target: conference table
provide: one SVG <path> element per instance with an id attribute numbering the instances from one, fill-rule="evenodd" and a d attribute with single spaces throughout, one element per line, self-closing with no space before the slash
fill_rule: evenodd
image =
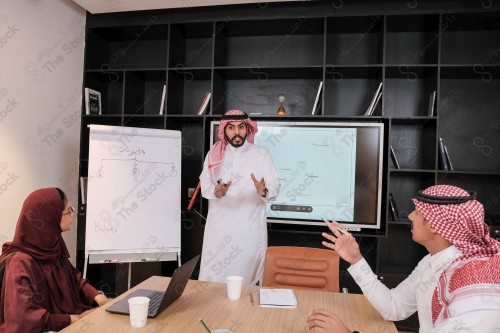
<path id="1" fill-rule="evenodd" d="M 59 332 L 69 333 L 100 332 L 132 332 L 137 333 L 172 332 L 207 333 L 199 321 L 201 318 L 211 330 L 224 328 L 236 333 L 254 332 L 259 333 L 299 332 L 304 333 L 308 332 L 306 320 L 313 309 L 320 308 L 328 310 L 336 314 L 351 329 L 366 333 L 397 333 L 394 323 L 384 320 L 362 294 L 337 293 L 303 290 L 294 290 L 297 301 L 297 308 L 264 308 L 259 305 L 259 287 L 243 285 L 240 299 L 235 301 L 228 299 L 225 283 L 190 280 L 181 297 L 155 318 L 148 318 L 146 325 L 141 328 L 132 328 L 128 315 L 124 315 L 108 313 L 104 310 L 116 301 L 125 298 L 131 292 L 137 289 L 165 290 L 170 280 L 168 277 L 153 276 Z M 250 294 L 252 292 L 253 304 Z"/>

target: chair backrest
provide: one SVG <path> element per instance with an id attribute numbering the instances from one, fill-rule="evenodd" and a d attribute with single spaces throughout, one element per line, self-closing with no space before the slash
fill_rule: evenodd
<path id="1" fill-rule="evenodd" d="M 339 257 L 337 253 L 331 250 L 303 247 L 283 246 L 267 247 L 264 268 L 264 275 L 262 285 L 266 287 L 318 290 L 333 292 L 340 292 L 339 279 Z"/>

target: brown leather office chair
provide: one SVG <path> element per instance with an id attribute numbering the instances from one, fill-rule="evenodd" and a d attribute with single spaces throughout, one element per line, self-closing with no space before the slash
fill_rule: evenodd
<path id="1" fill-rule="evenodd" d="M 267 287 L 318 290 L 333 292 L 339 292 L 339 257 L 337 253 L 331 250 L 303 247 L 283 246 L 267 247 L 264 269 L 262 286 Z"/>

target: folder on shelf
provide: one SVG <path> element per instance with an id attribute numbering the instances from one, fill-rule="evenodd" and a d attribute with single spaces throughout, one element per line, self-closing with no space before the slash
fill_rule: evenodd
<path id="1" fill-rule="evenodd" d="M 372 114 L 375 108 L 376 104 L 380 98 L 381 94 L 382 83 L 381 81 L 375 93 L 369 106 L 364 115 L 367 116 Z"/>
<path id="2" fill-rule="evenodd" d="M 434 116 L 434 110 L 436 98 L 436 91 L 433 91 L 430 96 L 429 100 L 428 115 L 430 117 Z"/>
<path id="3" fill-rule="evenodd" d="M 162 96 L 161 101 L 159 113 L 159 115 L 163 115 L 164 113 L 164 105 L 166 94 L 166 85 L 164 85 L 163 88 Z"/>
<path id="4" fill-rule="evenodd" d="M 398 169 L 400 169 L 400 167 L 399 163 L 397 159 L 394 151 L 392 145 L 390 147 L 390 156 L 395 168 Z"/>
<path id="5" fill-rule="evenodd" d="M 205 111 L 207 107 L 211 97 L 211 92 L 207 92 L 205 95 L 204 99 L 199 109 L 197 114 L 200 115 L 202 115 Z"/>
<path id="6" fill-rule="evenodd" d="M 379 93 L 371 110 L 370 111 L 369 115 L 372 115 L 374 112 L 383 93 L 384 92 L 379 92 Z"/>
<path id="7" fill-rule="evenodd" d="M 398 209 L 392 193 L 389 193 L 389 207 L 391 216 L 394 221 L 399 221 L 399 211 Z"/>
<path id="8" fill-rule="evenodd" d="M 454 170 L 454 168 L 451 162 L 447 148 L 448 147 L 444 144 L 443 144 L 445 156 L 447 162 L 449 167 L 449 170 L 452 171 Z"/>
<path id="9" fill-rule="evenodd" d="M 88 88 L 85 88 L 84 90 L 86 110 L 86 115 L 101 115 L 102 113 L 101 93 L 99 91 Z"/>
<path id="10" fill-rule="evenodd" d="M 320 99 L 321 94 L 322 90 L 323 81 L 321 81 L 318 88 L 317 93 L 313 106 L 311 115 L 315 115 L 317 110 L 321 104 Z"/>
<path id="11" fill-rule="evenodd" d="M 438 145 L 440 166 L 441 170 L 447 171 L 451 169 L 450 168 L 446 156 L 444 143 L 442 138 L 440 136 Z"/>

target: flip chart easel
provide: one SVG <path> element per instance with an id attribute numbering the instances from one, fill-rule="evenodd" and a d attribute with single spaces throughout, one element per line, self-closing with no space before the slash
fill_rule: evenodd
<path id="1" fill-rule="evenodd" d="M 180 266 L 181 186 L 181 131 L 98 125 L 89 125 L 90 130 L 89 138 L 88 184 L 86 222 L 84 278 L 88 264 L 129 263 L 129 286 L 130 288 L 131 262 L 169 261 L 177 260 Z"/>

